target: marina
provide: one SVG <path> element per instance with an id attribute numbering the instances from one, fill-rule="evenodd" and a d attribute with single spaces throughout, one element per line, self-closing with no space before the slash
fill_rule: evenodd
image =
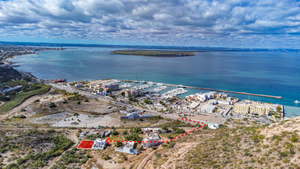
<path id="1" fill-rule="evenodd" d="M 250 95 L 254 96 L 265 97 L 279 99 L 283 99 L 283 97 L 281 96 L 263 95 L 265 94 L 257 94 L 245 92 L 239 92 L 233 91 L 221 90 L 217 89 L 205 88 L 198 87 L 186 86 L 180 85 L 184 88 L 196 89 L 203 90 L 214 91 L 221 92 L 232 93 L 246 95 Z M 140 81 L 124 80 L 122 81 L 125 82 L 134 82 L 138 83 Z M 170 86 L 179 87 L 179 85 L 169 84 L 165 84 L 166 86 Z M 158 87 L 160 85 L 163 85 L 163 83 L 157 83 Z"/>

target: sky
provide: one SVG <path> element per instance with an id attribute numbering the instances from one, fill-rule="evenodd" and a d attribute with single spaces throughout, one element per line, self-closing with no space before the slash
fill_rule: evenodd
<path id="1" fill-rule="evenodd" d="M 300 0 L 0 0 L 0 41 L 38 42 L 100 44 L 128 45 L 184 46 L 215 47 L 254 48 L 289 48 L 300 49 Z"/>

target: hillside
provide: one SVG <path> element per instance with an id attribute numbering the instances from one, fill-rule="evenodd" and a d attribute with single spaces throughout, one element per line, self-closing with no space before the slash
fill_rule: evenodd
<path id="1" fill-rule="evenodd" d="M 151 158 L 153 159 L 147 163 L 145 168 L 149 167 L 164 168 L 184 168 L 188 169 L 209 168 L 274 168 L 300 168 L 300 154 L 299 137 L 297 128 L 300 127 L 298 120 L 299 118 L 295 118 L 289 122 L 268 126 L 241 127 L 235 128 L 221 128 L 217 130 L 198 130 L 192 134 L 176 139 L 175 146 L 172 148 L 164 148 L 157 150 Z M 295 127 L 287 132 L 286 128 L 287 124 Z M 282 130 L 278 130 L 278 128 L 282 128 Z M 275 128 L 271 127 L 278 126 Z"/>

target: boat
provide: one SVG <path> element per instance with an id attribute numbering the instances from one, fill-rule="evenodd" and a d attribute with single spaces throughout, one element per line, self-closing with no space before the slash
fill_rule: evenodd
<path id="1" fill-rule="evenodd" d="M 293 102 L 297 104 L 300 103 L 300 101 L 296 100 L 297 101 Z"/>

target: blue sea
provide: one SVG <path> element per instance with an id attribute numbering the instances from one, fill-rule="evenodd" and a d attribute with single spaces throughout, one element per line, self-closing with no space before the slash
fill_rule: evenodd
<path id="1" fill-rule="evenodd" d="M 19 56 L 12 60 L 21 66 L 16 69 L 18 69 L 30 72 L 37 77 L 50 79 L 65 78 L 70 82 L 75 81 L 114 78 L 118 79 L 141 80 L 167 83 L 226 90 L 278 96 L 283 96 L 282 100 L 276 99 L 234 94 L 233 95 L 242 99 L 260 100 L 258 101 L 277 103 L 285 105 L 286 117 L 300 116 L 300 104 L 295 104 L 294 100 L 300 100 L 300 53 L 296 52 L 236 52 L 222 51 L 200 52 L 194 56 L 188 57 L 182 57 L 164 58 L 126 55 L 113 55 L 109 52 L 116 50 L 124 50 L 127 48 L 82 47 L 74 49 L 70 49 L 59 51 L 47 51 L 41 52 L 37 55 L 27 55 Z M 190 89 L 188 94 L 200 91 Z"/>

